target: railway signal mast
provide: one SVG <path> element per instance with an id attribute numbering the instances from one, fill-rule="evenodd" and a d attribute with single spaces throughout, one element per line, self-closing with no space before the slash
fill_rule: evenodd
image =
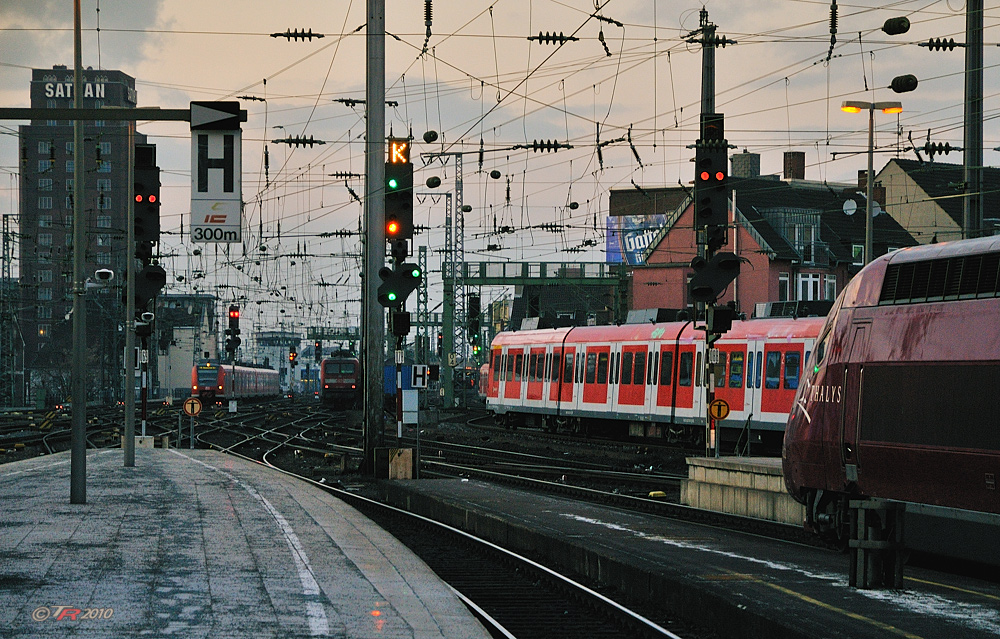
<path id="1" fill-rule="evenodd" d="M 689 297 L 697 303 L 699 314 L 705 321 L 707 355 L 706 360 L 707 397 L 706 406 L 714 406 L 715 376 L 724 374 L 724 364 L 717 369 L 720 359 L 718 350 L 713 347 L 714 343 L 731 328 L 735 313 L 734 307 L 717 304 L 719 298 L 740 272 L 740 259 L 734 253 L 719 250 L 728 244 L 730 187 L 728 175 L 728 142 L 725 137 L 723 113 L 715 113 L 715 48 L 736 42 L 716 35 L 716 26 L 708 20 L 708 11 L 703 8 L 700 13 L 700 27 L 688 35 L 687 41 L 701 44 L 703 55 L 702 88 L 702 110 L 700 118 L 700 136 L 695 145 L 694 229 L 698 240 L 698 255 L 690 263 L 695 272 L 688 285 Z M 711 412 L 706 417 L 706 454 L 718 456 L 716 419 Z"/>

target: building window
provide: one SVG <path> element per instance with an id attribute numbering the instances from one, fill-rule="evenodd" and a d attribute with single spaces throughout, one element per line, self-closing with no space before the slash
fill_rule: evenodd
<path id="1" fill-rule="evenodd" d="M 38 143 L 38 153 L 47 155 L 51 153 L 52 149 L 52 143 L 49 141 L 44 141 L 40 140 Z"/>
<path id="2" fill-rule="evenodd" d="M 797 300 L 802 301 L 813 301 L 821 299 L 820 287 L 821 277 L 820 273 L 802 273 L 797 276 L 797 291 L 798 293 Z"/>
<path id="3" fill-rule="evenodd" d="M 825 299 L 830 300 L 836 299 L 837 293 L 837 288 L 836 275 L 828 274 L 824 276 L 825 294 Z"/>
<path id="4" fill-rule="evenodd" d="M 45 270 L 38 270 L 38 276 L 39 282 L 48 283 L 52 282 L 52 271 L 47 269 Z"/>
<path id="5" fill-rule="evenodd" d="M 111 228 L 111 216 L 103 215 L 99 215 L 101 216 L 97 216 L 97 228 Z"/>
<path id="6" fill-rule="evenodd" d="M 53 223 L 52 215 L 39 215 L 38 222 L 38 226 L 41 228 L 51 228 Z"/>
<path id="7" fill-rule="evenodd" d="M 54 160 L 48 159 L 38 160 L 38 172 L 43 173 L 48 172 L 52 170 L 54 166 Z"/>
<path id="8" fill-rule="evenodd" d="M 65 199 L 65 209 L 70 210 L 74 209 L 73 199 L 73 195 L 68 195 Z"/>
<path id="9" fill-rule="evenodd" d="M 67 154 L 71 156 L 74 154 L 74 142 L 72 141 L 67 141 L 65 145 L 65 149 Z"/>
<path id="10" fill-rule="evenodd" d="M 97 204 L 98 202 L 98 209 L 107 210 L 111 209 L 111 198 L 107 195 L 99 194 Z"/>
<path id="11" fill-rule="evenodd" d="M 36 306 L 38 320 L 39 319 L 52 319 L 52 310 L 51 306 Z"/>
<path id="12" fill-rule="evenodd" d="M 97 264 L 102 265 L 110 265 L 111 261 L 111 253 L 104 252 L 106 253 L 97 253 L 96 260 Z"/>
<path id="13" fill-rule="evenodd" d="M 105 157 L 110 156 L 112 151 L 111 142 L 102 142 L 97 145 L 97 149 L 101 157 Z"/>
<path id="14" fill-rule="evenodd" d="M 864 244 L 853 244 L 852 246 L 853 264 L 860 266 L 864 265 Z"/>
<path id="15" fill-rule="evenodd" d="M 38 238 L 38 246 L 52 246 L 52 237 L 53 237 L 51 233 L 39 233 Z"/>
<path id="16" fill-rule="evenodd" d="M 50 196 L 43 197 L 38 197 L 38 209 L 48 210 L 52 209 L 53 205 L 53 198 Z"/>
<path id="17" fill-rule="evenodd" d="M 43 178 L 38 180 L 38 191 L 53 191 L 53 180 L 50 178 Z"/>
<path id="18" fill-rule="evenodd" d="M 75 169 L 75 161 L 73 160 L 67 160 L 65 164 L 65 168 L 67 173 L 73 173 Z"/>
<path id="19" fill-rule="evenodd" d="M 73 192 L 74 188 L 74 179 L 69 177 L 66 181 L 66 191 L 69 192 Z"/>
<path id="20" fill-rule="evenodd" d="M 39 263 L 46 264 L 51 263 L 51 251 L 38 251 L 37 255 Z"/>
<path id="21" fill-rule="evenodd" d="M 785 272 L 786 273 L 779 273 L 778 280 L 778 301 L 784 302 L 789 300 L 790 292 L 790 280 L 789 273 Z"/>
<path id="22" fill-rule="evenodd" d="M 38 295 L 37 299 L 43 301 L 48 301 L 52 299 L 52 289 L 47 287 L 40 287 L 38 290 Z"/>
<path id="23" fill-rule="evenodd" d="M 812 225 L 797 224 L 793 224 L 792 229 L 794 249 L 802 256 L 803 263 L 808 264 L 814 263 L 815 259 L 815 250 L 814 243 L 816 239 L 816 227 Z"/>
<path id="24" fill-rule="evenodd" d="M 111 192 L 111 179 L 105 179 L 97 179 L 97 190 L 100 192 Z"/>
<path id="25" fill-rule="evenodd" d="M 111 234 L 102 233 L 97 235 L 97 246 L 104 247 L 111 246 Z"/>
<path id="26" fill-rule="evenodd" d="M 50 330 L 50 325 L 46 324 L 39 324 L 38 329 L 38 334 L 39 338 L 48 338 Z"/>
<path id="27" fill-rule="evenodd" d="M 73 242 L 73 233 L 71 232 L 67 232 L 65 236 L 65 246 L 67 247 L 71 247 Z"/>

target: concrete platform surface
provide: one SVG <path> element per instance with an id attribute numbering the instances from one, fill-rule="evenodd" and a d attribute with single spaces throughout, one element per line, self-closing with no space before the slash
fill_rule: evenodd
<path id="1" fill-rule="evenodd" d="M 0 465 L 0 637 L 257 637 L 372 637 L 446 639 L 490 636 L 444 583 L 398 541 L 348 505 L 321 490 L 262 466 L 212 451 L 136 450 L 136 467 L 124 469 L 121 449 L 87 452 L 87 505 L 69 504 L 69 453 Z"/>

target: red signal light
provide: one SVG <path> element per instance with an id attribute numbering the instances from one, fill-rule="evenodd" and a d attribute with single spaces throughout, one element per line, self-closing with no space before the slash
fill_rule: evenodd
<path id="1" fill-rule="evenodd" d="M 699 175 L 701 181 L 708 181 L 710 178 L 710 173 L 707 171 L 702 171 Z"/>
<path id="2" fill-rule="evenodd" d="M 715 174 L 715 179 L 718 181 L 722 181 L 726 178 L 724 172 L 720 171 Z"/>
<path id="3" fill-rule="evenodd" d="M 399 223 L 396 221 L 391 221 L 387 223 L 386 231 L 390 235 L 396 235 L 399 231 Z"/>
<path id="4" fill-rule="evenodd" d="M 157 198 L 155 194 L 149 195 L 148 202 L 153 203 L 155 203 L 157 199 Z"/>
<path id="5" fill-rule="evenodd" d="M 240 314 L 238 309 L 232 310 L 232 308 L 229 312 L 229 317 L 233 319 L 238 319 L 240 315 Z"/>
<path id="6" fill-rule="evenodd" d="M 141 194 L 137 194 L 135 197 L 135 201 L 140 204 L 143 200 L 143 196 Z"/>

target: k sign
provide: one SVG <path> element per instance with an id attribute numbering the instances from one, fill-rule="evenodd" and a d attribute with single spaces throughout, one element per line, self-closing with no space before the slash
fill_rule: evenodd
<path id="1" fill-rule="evenodd" d="M 202 103 L 191 103 L 192 122 L 191 205 L 192 216 L 191 237 L 194 242 L 228 243 L 242 242 L 241 157 L 241 132 L 238 119 L 239 103 Z M 233 118 L 233 108 L 237 115 Z"/>

